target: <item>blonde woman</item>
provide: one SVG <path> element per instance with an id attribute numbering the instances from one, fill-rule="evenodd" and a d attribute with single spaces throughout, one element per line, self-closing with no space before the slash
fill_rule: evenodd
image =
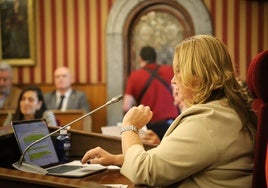
<path id="1" fill-rule="evenodd" d="M 113 155 L 98 147 L 86 152 L 82 160 L 83 163 L 90 161 L 90 163 L 111 164 L 121 166 L 121 173 L 136 184 L 146 184 L 152 186 L 165 186 L 189 188 L 199 187 L 203 188 L 214 187 L 251 187 L 253 164 L 253 160 L 254 136 L 256 124 L 256 118 L 254 112 L 252 112 L 245 93 L 237 81 L 235 75 L 230 56 L 223 43 L 211 36 L 203 35 L 198 35 L 187 39 L 180 43 L 176 48 L 174 56 L 173 65 L 174 76 L 171 83 L 175 86 L 178 99 L 183 102 L 183 111 L 175 120 L 167 131 L 159 146 L 145 152 L 141 139 L 137 133 L 140 128 L 149 121 L 152 116 L 152 112 L 148 106 L 142 106 L 134 107 L 124 115 L 122 126 L 122 155 Z"/>

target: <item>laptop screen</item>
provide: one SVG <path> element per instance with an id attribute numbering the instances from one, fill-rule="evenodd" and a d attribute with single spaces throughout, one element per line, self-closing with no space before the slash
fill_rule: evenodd
<path id="1" fill-rule="evenodd" d="M 49 132 L 46 122 L 43 120 L 30 120 L 28 121 L 16 121 L 12 122 L 12 127 L 19 146 L 19 147 L 22 153 L 28 145 L 37 140 L 47 135 Z M 25 154 L 25 162 L 29 163 L 33 163 L 37 165 L 42 167 L 49 166 L 53 164 L 58 163 L 59 161 L 55 148 L 52 141 L 51 137 L 49 137 L 32 146 Z"/>

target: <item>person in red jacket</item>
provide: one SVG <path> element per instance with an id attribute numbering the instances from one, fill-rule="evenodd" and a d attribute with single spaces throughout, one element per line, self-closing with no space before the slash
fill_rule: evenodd
<path id="1" fill-rule="evenodd" d="M 172 66 L 168 65 L 161 65 L 157 64 L 156 59 L 156 53 L 154 48 L 150 46 L 144 46 L 140 51 L 140 66 L 141 68 L 132 72 L 129 77 L 126 85 L 123 103 L 123 109 L 125 113 L 133 106 L 141 104 L 145 105 L 150 107 L 153 113 L 153 117 L 146 127 L 156 133 L 160 140 L 161 140 L 169 126 L 178 115 L 179 114 L 178 109 L 174 104 L 174 99 L 172 94 L 171 81 L 173 75 L 173 71 Z"/>

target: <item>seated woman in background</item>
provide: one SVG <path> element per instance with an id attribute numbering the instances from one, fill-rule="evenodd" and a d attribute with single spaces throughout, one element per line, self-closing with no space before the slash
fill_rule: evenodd
<path id="1" fill-rule="evenodd" d="M 16 110 L 14 116 L 10 113 L 7 117 L 4 123 L 4 125 L 8 125 L 13 121 L 24 120 L 41 119 L 45 119 L 48 125 L 51 126 L 57 126 L 57 123 L 54 115 L 52 111 L 47 110 L 44 100 L 44 98 L 41 89 L 35 86 L 29 86 L 22 90 L 18 102 L 18 106 Z"/>

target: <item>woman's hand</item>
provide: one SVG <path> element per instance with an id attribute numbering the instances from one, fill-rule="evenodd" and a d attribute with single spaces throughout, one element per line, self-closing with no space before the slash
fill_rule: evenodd
<path id="1" fill-rule="evenodd" d="M 139 129 L 140 129 L 150 121 L 152 117 L 153 113 L 150 109 L 150 107 L 148 106 L 139 105 L 138 107 L 132 107 L 125 115 L 123 119 L 122 126 L 134 125 L 135 126 Z"/>
<path id="2" fill-rule="evenodd" d="M 114 155 L 106 151 L 100 147 L 96 147 L 96 148 L 89 150 L 86 152 L 81 161 L 82 164 L 88 163 L 95 164 L 99 164 L 107 166 L 109 165 L 113 165 L 122 166 L 124 158 L 123 159 L 123 155 Z"/>

